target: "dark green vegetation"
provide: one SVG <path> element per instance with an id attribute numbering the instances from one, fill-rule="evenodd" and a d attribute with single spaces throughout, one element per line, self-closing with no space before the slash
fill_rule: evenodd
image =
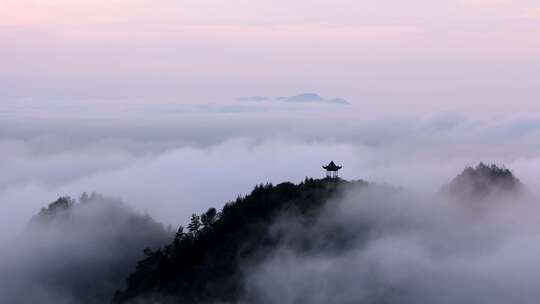
<path id="1" fill-rule="evenodd" d="M 127 289 L 116 294 L 113 303 L 125 303 L 134 300 L 179 303 L 235 302 L 241 294 L 244 281 L 241 266 L 261 260 L 285 237 L 281 233 L 273 233 L 271 227 L 278 217 L 289 214 L 295 221 L 307 223 L 316 220 L 324 204 L 340 194 L 342 189 L 367 186 L 364 181 L 350 182 L 338 179 L 327 179 L 321 180 L 307 179 L 302 183 L 296 185 L 289 183 L 283 183 L 276 186 L 269 184 L 257 186 L 251 193 L 225 205 L 221 212 L 211 209 L 199 216 L 194 214 L 187 228 L 180 227 L 173 242 L 167 246 L 156 251 L 147 250 L 145 259 L 138 263 L 136 271 L 129 276 Z"/>

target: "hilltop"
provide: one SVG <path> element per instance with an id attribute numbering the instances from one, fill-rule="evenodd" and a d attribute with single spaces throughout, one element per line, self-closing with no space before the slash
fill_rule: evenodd
<path id="1" fill-rule="evenodd" d="M 362 181 L 351 182 L 339 179 L 307 179 L 298 185 L 286 182 L 275 186 L 271 184 L 259 185 L 248 195 L 226 204 L 221 212 L 211 209 L 199 216 L 194 214 L 187 228 L 180 227 L 173 242 L 160 250 L 146 252 L 147 257 L 138 263 L 136 271 L 129 276 L 127 288 L 115 295 L 114 303 L 126 303 L 134 299 L 143 299 L 148 301 L 197 303 L 204 302 L 235 302 L 242 292 L 244 281 L 241 266 L 261 260 L 282 241 L 285 235 L 273 234 L 272 227 L 277 218 L 286 215 L 298 222 L 309 223 L 316 220 L 321 209 L 330 199 L 337 196 L 345 189 L 367 187 L 369 183 Z M 309 242 L 305 242 L 302 246 L 309 247 Z"/>
<path id="2" fill-rule="evenodd" d="M 137 261 L 144 257 L 143 252 L 145 248 L 157 248 L 164 245 L 172 239 L 173 233 L 168 231 L 160 224 L 147 215 L 137 213 L 119 200 L 95 194 L 88 195 L 83 194 L 79 200 L 67 196 L 58 198 L 32 218 L 25 231 L 3 253 L 3 258 L 0 262 L 0 271 L 6 279 L 0 282 L 0 302 L 28 304 L 38 303 L 95 304 L 107 303 L 116 289 L 124 285 L 125 279 Z"/>
<path id="3" fill-rule="evenodd" d="M 134 300 L 154 303 L 236 303 L 245 296 L 246 277 L 245 269 L 269 259 L 286 242 L 286 247 L 300 255 L 329 253 L 333 250 L 341 251 L 359 240 L 367 239 L 371 232 L 378 227 L 375 219 L 366 218 L 354 220 L 354 224 L 337 221 L 322 224 L 321 210 L 337 208 L 328 204 L 338 201 L 346 193 L 367 189 L 368 196 L 363 198 L 355 197 L 355 204 L 365 204 L 373 200 L 407 200 L 408 195 L 406 191 L 359 181 L 350 182 L 340 179 L 307 179 L 298 185 L 288 183 L 259 185 L 249 194 L 225 205 L 221 212 L 213 208 L 200 215 L 193 214 L 187 227 L 180 227 L 172 243 L 156 251 L 146 251 L 146 258 L 138 263 L 135 271 L 129 276 L 127 288 L 116 293 L 113 303 L 130 303 Z M 446 187 L 449 195 L 459 200 L 483 197 L 492 193 L 513 193 L 522 187 L 520 181 L 507 169 L 481 164 L 474 168 L 467 168 Z M 397 211 L 388 210 L 390 215 Z M 332 213 L 327 210 L 324 216 Z M 400 221 L 398 216 L 394 221 Z M 384 223 L 391 226 L 395 224 Z"/>
<path id="4" fill-rule="evenodd" d="M 460 199 L 471 200 L 481 200 L 493 198 L 501 195 L 512 194 L 518 194 L 525 188 L 519 179 L 515 177 L 511 170 L 493 164 L 489 165 L 481 163 L 475 167 L 467 167 L 447 185 L 442 189 L 446 193 Z"/>

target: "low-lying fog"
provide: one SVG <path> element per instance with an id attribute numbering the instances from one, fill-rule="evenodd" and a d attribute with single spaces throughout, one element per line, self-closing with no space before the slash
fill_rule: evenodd
<path id="1" fill-rule="evenodd" d="M 540 278 L 540 208 L 532 197 L 516 195 L 504 198 L 490 197 L 481 208 L 477 208 L 478 201 L 456 201 L 452 196 L 438 195 L 431 197 L 404 194 L 376 188 L 358 189 L 346 193 L 344 198 L 330 203 L 315 226 L 303 226 L 293 221 L 284 220 L 273 225 L 276 232 L 287 236 L 287 240 L 263 263 L 246 267 L 246 286 L 245 303 L 277 304 L 308 303 L 432 303 L 441 304 L 464 303 L 537 303 L 540 295 L 537 283 Z M 337 235 L 329 235 L 328 231 L 336 231 L 345 236 L 346 246 L 335 247 L 332 243 Z M 319 247 L 306 253 L 296 245 L 307 238 Z M 339 227 L 339 231 L 330 228 Z"/>
<path id="2" fill-rule="evenodd" d="M 535 303 L 539 295 L 534 285 L 540 275 L 537 244 L 540 227 L 534 215 L 538 210 L 533 201 L 522 202 L 514 209 L 507 207 L 473 223 L 454 208 L 428 199 L 467 165 L 474 165 L 481 161 L 507 165 L 533 194 L 540 185 L 540 117 L 523 116 L 493 117 L 472 117 L 454 113 L 423 115 L 367 117 L 348 114 L 348 108 L 324 107 L 312 109 L 247 109 L 219 111 L 151 111 L 118 109 L 114 111 L 73 109 L 66 111 L 27 110 L 15 107 L 1 114 L 0 125 L 0 243 L 9 244 L 23 232 L 29 220 L 50 202 L 63 195 L 77 197 L 84 191 L 94 191 L 121 199 L 137 212 L 148 213 L 157 221 L 175 226 L 185 223 L 191 213 L 222 206 L 225 202 L 251 190 L 256 183 L 289 181 L 298 182 L 308 176 L 323 177 L 322 165 L 332 160 L 344 166 L 341 177 L 402 186 L 421 198 L 379 198 L 378 194 L 351 194 L 331 216 L 340 221 L 356 221 L 350 217 L 364 217 L 381 227 L 377 237 L 338 255 L 324 254 L 302 257 L 285 247 L 269 263 L 252 270 L 248 296 L 262 303 L 297 303 L 298 296 L 307 294 L 306 303 L 327 303 L 339 295 L 342 304 L 372 297 L 371 280 L 387 282 L 405 303 L 454 303 L 473 298 L 483 303 Z M 361 206 L 355 203 L 361 197 L 369 203 Z M 275 290 L 288 297 L 275 298 Z M 454 294 L 462 289 L 473 294 Z"/>

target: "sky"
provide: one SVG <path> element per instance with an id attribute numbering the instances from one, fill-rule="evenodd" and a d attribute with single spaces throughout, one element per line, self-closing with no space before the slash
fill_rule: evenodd
<path id="1" fill-rule="evenodd" d="M 455 111 L 507 113 L 509 103 L 513 112 L 540 111 L 540 57 L 540 3 L 529 0 L 455 0 L 433 1 L 422 0 L 402 1 L 302 0 L 296 1 L 198 0 L 164 1 L 136 0 L 0 0 L 0 102 L 27 100 L 83 100 L 90 104 L 98 100 L 113 102 L 137 100 L 147 104 L 163 101 L 177 104 L 223 102 L 250 95 L 275 96 L 312 92 L 344 98 L 355 104 L 357 112 L 370 111 L 380 113 Z"/>

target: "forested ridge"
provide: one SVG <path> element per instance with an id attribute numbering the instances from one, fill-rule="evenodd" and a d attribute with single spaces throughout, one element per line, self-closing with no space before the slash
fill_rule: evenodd
<path id="1" fill-rule="evenodd" d="M 160 304 L 179 303 L 245 303 L 264 302 L 269 294 L 249 292 L 261 287 L 250 285 L 253 275 L 265 278 L 268 270 L 259 266 L 270 265 L 280 250 L 288 250 L 300 258 L 339 257 L 348 252 L 360 251 L 374 239 L 380 237 L 381 230 L 396 229 L 402 224 L 398 213 L 411 197 L 406 190 L 362 181 L 349 181 L 337 178 L 314 179 L 306 178 L 302 183 L 259 184 L 249 193 L 225 204 L 221 210 L 212 207 L 202 214 L 193 214 L 189 222 L 175 230 L 167 229 L 147 215 L 136 213 L 119 200 L 105 197 L 98 194 L 83 194 L 78 200 L 65 196 L 57 199 L 33 217 L 23 237 L 25 264 L 15 264 L 15 269 L 30 267 L 33 271 L 8 282 L 14 291 L 26 280 L 36 281 L 27 299 L 21 293 L 5 294 L 5 299 L 22 303 L 35 303 L 35 296 L 44 293 L 47 297 L 67 299 L 67 303 L 85 304 L 112 303 L 117 304 L 156 303 Z M 480 163 L 477 167 L 468 167 L 442 188 L 440 198 L 455 199 L 467 206 L 472 201 L 485 200 L 490 206 L 490 198 L 521 193 L 525 187 L 508 168 Z M 404 288 L 369 281 L 374 287 L 365 295 L 371 303 L 397 303 L 403 295 Z M 333 217 L 333 213 L 345 200 L 349 204 L 344 210 L 352 214 Z M 381 202 L 383 206 L 394 206 L 389 209 L 378 209 Z M 363 206 L 363 211 L 355 210 L 356 206 Z M 274 298 L 269 304 L 280 300 Z"/>
<path id="2" fill-rule="evenodd" d="M 281 235 L 273 235 L 269 228 L 278 215 L 293 214 L 296 220 L 315 220 L 321 207 L 331 198 L 346 188 L 367 186 L 367 182 L 361 181 L 351 182 L 339 179 L 308 179 L 297 185 L 287 182 L 275 186 L 271 184 L 259 185 L 248 195 L 226 204 L 219 213 L 213 208 L 200 215 L 192 215 L 190 223 L 185 227 L 180 227 L 173 242 L 167 246 L 156 251 L 147 250 L 145 259 L 139 262 L 135 271 L 128 277 L 128 288 L 116 294 L 113 303 L 125 303 L 132 299 L 153 300 L 163 302 L 197 303 L 210 301 L 215 302 L 234 302 L 242 292 L 243 282 L 241 265 L 262 259 L 280 240 Z"/>
<path id="3" fill-rule="evenodd" d="M 242 269 L 245 265 L 256 264 L 269 256 L 273 251 L 287 236 L 288 230 L 272 231 L 272 226 L 276 219 L 285 215 L 287 221 L 309 225 L 319 220 L 319 212 L 327 205 L 338 199 L 341 194 L 352 189 L 382 187 L 362 181 L 349 182 L 341 179 L 307 179 L 298 185 L 287 182 L 275 186 L 271 184 L 259 185 L 249 194 L 226 204 L 220 212 L 213 208 L 200 215 L 193 214 L 189 225 L 180 227 L 172 243 L 156 251 L 146 250 L 146 258 L 137 264 L 136 269 L 128 278 L 127 288 L 115 294 L 113 303 L 130 303 L 134 301 L 165 303 L 236 303 L 244 292 L 245 278 Z M 451 197 L 473 199 L 503 192 L 515 193 L 523 188 L 521 182 L 506 168 L 482 163 L 475 167 L 468 167 L 443 188 Z M 352 237 L 342 235 L 344 228 L 338 223 L 331 227 L 326 227 L 324 242 L 346 246 Z M 315 241 L 307 235 L 296 237 L 294 246 L 302 252 L 310 249 Z M 372 228 L 359 222 L 359 227 L 365 227 L 355 233 L 366 234 Z M 391 191 L 403 192 L 397 188 L 387 187 Z"/>

